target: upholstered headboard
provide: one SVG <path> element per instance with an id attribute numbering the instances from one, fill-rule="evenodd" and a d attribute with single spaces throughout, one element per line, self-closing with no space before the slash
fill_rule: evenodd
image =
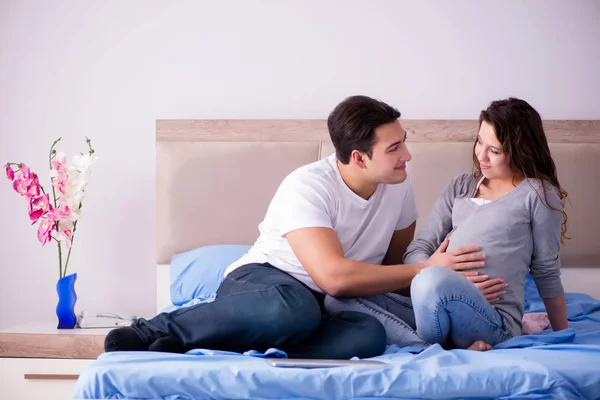
<path id="1" fill-rule="evenodd" d="M 157 264 L 169 264 L 171 255 L 205 245 L 227 243 L 252 244 L 258 236 L 258 225 L 264 216 L 270 200 L 283 178 L 295 168 L 334 153 L 324 120 L 158 120 L 157 125 Z M 568 235 L 572 238 L 562 250 L 561 257 L 564 266 L 600 266 L 600 217 L 596 205 L 600 199 L 600 121 L 544 121 L 562 186 L 569 192 L 568 215 Z M 443 121 L 401 121 L 409 133 L 408 145 L 413 157 L 409 167 L 415 189 L 421 222 L 426 217 L 442 189 L 455 174 L 471 171 L 472 144 L 478 128 L 478 121 Z"/>

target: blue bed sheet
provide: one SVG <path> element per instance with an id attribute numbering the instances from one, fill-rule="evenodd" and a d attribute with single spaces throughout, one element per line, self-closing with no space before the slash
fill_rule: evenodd
<path id="1" fill-rule="evenodd" d="M 426 350 L 389 346 L 382 356 L 372 358 L 391 364 L 385 368 L 358 366 L 316 369 L 275 368 L 265 362 L 264 357 L 285 357 L 285 353 L 272 349 L 264 354 L 252 351 L 243 354 L 196 349 L 184 355 L 146 352 L 104 353 L 81 374 L 73 393 L 73 398 L 236 399 L 446 399 L 450 398 L 505 399 L 600 399 L 600 301 L 586 295 L 569 293 L 566 305 L 571 328 L 557 332 L 548 330 L 532 335 L 517 337 L 495 346 L 494 350 L 482 353 L 463 350 L 446 351 L 436 344 Z M 526 288 L 526 312 L 544 312 L 543 304 L 530 284 Z"/>

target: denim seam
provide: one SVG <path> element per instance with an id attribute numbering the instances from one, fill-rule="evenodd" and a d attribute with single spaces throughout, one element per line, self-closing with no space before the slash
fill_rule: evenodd
<path id="1" fill-rule="evenodd" d="M 250 283 L 255 284 L 259 284 L 262 282 L 257 282 L 240 278 L 232 278 L 229 276 L 228 276 L 224 279 L 237 283 L 245 283 L 243 284 Z"/>

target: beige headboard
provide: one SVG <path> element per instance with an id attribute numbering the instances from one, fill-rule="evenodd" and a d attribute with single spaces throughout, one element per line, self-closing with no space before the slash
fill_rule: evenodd
<path id="1" fill-rule="evenodd" d="M 270 200 L 283 178 L 295 168 L 317 160 L 334 152 L 324 120 L 158 120 L 156 149 L 157 165 L 157 264 L 168 264 L 173 254 L 212 244 L 252 244 L 258 236 L 258 225 L 264 216 Z M 596 211 L 600 198 L 600 120 L 588 121 L 544 121 L 562 187 L 569 192 L 568 217 L 568 235 L 572 238 L 562 250 L 561 257 L 564 266 L 600 266 L 600 214 Z M 477 121 L 402 120 L 403 125 L 409 132 L 408 145 L 413 157 L 409 165 L 420 215 L 419 222 L 424 220 L 443 187 L 458 173 L 471 171 L 472 144 L 478 128 Z"/>

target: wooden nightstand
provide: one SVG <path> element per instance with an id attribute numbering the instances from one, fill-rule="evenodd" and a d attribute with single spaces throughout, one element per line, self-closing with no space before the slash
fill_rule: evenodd
<path id="1" fill-rule="evenodd" d="M 0 330 L 0 398 L 7 399 L 31 399 L 35 398 L 54 399 L 70 399 L 76 381 L 83 370 L 103 352 L 104 337 L 112 328 L 56 330 L 56 322 L 47 322 L 22 325 Z"/>

